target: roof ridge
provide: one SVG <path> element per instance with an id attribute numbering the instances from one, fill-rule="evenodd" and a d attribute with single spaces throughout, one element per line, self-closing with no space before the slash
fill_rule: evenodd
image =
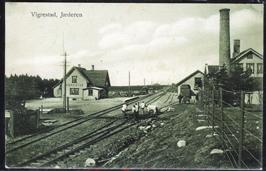
<path id="1" fill-rule="evenodd" d="M 180 81 L 176 84 L 178 86 L 184 82 L 189 78 L 193 76 L 194 75 L 199 72 L 199 73 L 204 74 L 202 71 L 198 70 L 194 71 L 194 72 L 190 74 L 186 77 Z"/>

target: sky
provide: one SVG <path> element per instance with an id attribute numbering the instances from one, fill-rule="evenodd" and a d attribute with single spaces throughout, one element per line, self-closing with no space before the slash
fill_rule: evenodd
<path id="1" fill-rule="evenodd" d="M 155 4 L 115 3 L 23 3 L 7 2 L 6 7 L 6 26 L 5 69 L 6 75 L 15 74 L 39 75 L 43 78 L 63 78 L 63 51 L 67 51 L 67 70 L 79 64 L 84 68 L 91 69 L 91 65 L 95 65 L 95 70 L 108 70 L 110 78 L 111 85 L 128 85 L 128 74 L 130 70 L 131 80 L 131 85 L 144 85 L 144 78 L 147 84 L 167 84 L 176 83 L 197 70 L 204 71 L 204 64 L 218 64 L 219 59 L 219 9 L 230 8 L 230 26 L 231 54 L 233 49 L 233 39 L 240 39 L 240 51 L 251 47 L 263 55 L 263 5 L 259 4 L 164 4 L 157 3 Z M 58 17 L 45 17 L 37 18 L 31 14 L 35 12 L 40 13 L 57 13 Z M 83 17 L 68 17 L 60 18 L 61 12 L 81 13 Z"/>

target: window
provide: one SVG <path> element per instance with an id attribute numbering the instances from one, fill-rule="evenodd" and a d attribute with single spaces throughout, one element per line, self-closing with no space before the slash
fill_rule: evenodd
<path id="1" fill-rule="evenodd" d="M 263 67 L 262 63 L 258 63 L 257 66 L 257 72 L 258 74 L 262 74 L 263 72 Z"/>
<path id="2" fill-rule="evenodd" d="M 194 89 L 196 90 L 200 87 L 202 87 L 202 81 L 201 77 L 195 77 Z"/>
<path id="3" fill-rule="evenodd" d="M 70 88 L 70 95 L 79 95 L 79 88 Z"/>
<path id="4" fill-rule="evenodd" d="M 251 73 L 254 73 L 254 63 L 246 63 L 246 70 L 251 70 Z"/>
<path id="5" fill-rule="evenodd" d="M 250 53 L 247 55 L 247 59 L 253 59 L 253 57 L 252 53 Z"/>
<path id="6" fill-rule="evenodd" d="M 94 90 L 90 89 L 88 91 L 88 96 L 92 96 L 93 95 L 93 91 Z"/>
<path id="7" fill-rule="evenodd" d="M 77 76 L 72 76 L 72 83 L 77 83 Z"/>

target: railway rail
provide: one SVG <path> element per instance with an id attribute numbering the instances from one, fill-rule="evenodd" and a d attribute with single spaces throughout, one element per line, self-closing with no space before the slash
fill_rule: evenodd
<path id="1" fill-rule="evenodd" d="M 62 132 L 79 125 L 93 119 L 101 116 L 105 114 L 109 113 L 118 109 L 120 109 L 121 105 L 122 104 L 120 104 L 104 110 L 90 114 L 80 118 L 78 118 L 72 121 L 70 121 L 59 126 L 53 130 L 47 133 L 42 136 L 38 137 L 38 134 L 35 134 L 26 138 L 15 141 L 11 143 L 8 143 L 6 147 L 7 148 L 6 153 L 7 154 L 22 148 L 39 141 L 41 140 L 49 137 Z M 150 97 L 150 95 L 134 100 L 131 102 L 127 102 L 130 104 L 132 104 L 138 101 L 143 100 Z M 159 99 L 164 93 L 160 93 L 150 99 L 149 102 Z M 15 144 L 21 142 L 23 141 L 25 142 L 16 146 Z M 10 145 L 14 146 L 12 147 L 14 148 L 10 148 Z M 33 140 L 30 138 L 34 138 Z"/>
<path id="2" fill-rule="evenodd" d="M 37 166 L 39 167 L 48 166 L 62 160 L 70 155 L 77 153 L 81 150 L 88 147 L 93 144 L 111 136 L 120 132 L 132 126 L 138 124 L 136 123 L 127 123 L 127 121 L 124 121 L 114 125 L 116 123 L 120 120 L 122 119 L 118 118 L 117 119 L 113 118 L 116 119 L 95 130 L 72 140 L 48 151 L 31 158 L 27 160 L 25 160 L 15 165 L 18 166 L 32 166 L 36 167 Z M 15 149 L 19 149 L 29 145 L 40 140 L 40 138 L 42 139 L 55 134 L 59 132 L 57 131 L 36 139 L 25 144 L 13 148 L 11 152 L 15 150 Z M 163 93 L 159 93 L 150 99 L 146 101 L 147 104 L 152 103 L 163 97 L 166 93 L 162 92 Z M 104 113 L 99 113 L 101 114 L 93 117 L 99 117 L 116 109 L 114 106 L 111 111 L 107 110 L 106 109 Z M 136 101 L 143 100 L 146 98 L 142 98 L 131 102 L 131 104 L 136 102 Z M 92 119 L 91 116 L 90 118 L 86 118 L 88 119 Z M 75 127 L 72 124 L 71 127 Z M 120 109 L 121 105 L 119 105 Z"/>
<path id="3" fill-rule="evenodd" d="M 97 131 L 92 131 L 82 136 L 71 141 L 61 145 L 53 149 L 35 157 L 23 162 L 19 163 L 18 166 L 25 166 L 29 165 L 34 166 L 45 166 L 65 157 L 68 155 L 75 153 L 79 149 L 80 149 L 86 145 L 84 144 L 88 145 L 95 141 L 100 139 L 98 138 L 102 138 L 107 135 L 111 133 L 118 128 L 126 124 L 126 121 L 123 122 L 115 125 L 112 125 L 118 121 L 119 120 L 115 120 L 115 121 L 110 122 L 96 130 Z"/>

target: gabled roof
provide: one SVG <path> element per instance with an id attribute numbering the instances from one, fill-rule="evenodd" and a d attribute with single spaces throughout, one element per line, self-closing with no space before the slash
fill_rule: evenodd
<path id="1" fill-rule="evenodd" d="M 196 71 L 186 77 L 176 84 L 176 86 L 178 86 L 182 84 L 189 79 L 195 75 L 199 73 L 202 73 L 200 74 L 204 75 L 203 72 L 199 71 L 201 70 L 196 70 Z"/>
<path id="2" fill-rule="evenodd" d="M 238 61 L 245 57 L 246 54 L 251 53 L 255 54 L 258 58 L 263 59 L 263 56 L 252 48 L 248 48 L 250 49 L 247 49 L 238 54 L 238 55 L 231 59 L 231 63 L 233 63 Z"/>
<path id="3" fill-rule="evenodd" d="M 109 86 L 111 86 L 109 77 L 108 70 L 86 70 L 85 68 L 73 66 L 68 72 L 67 71 L 66 78 L 70 76 L 73 71 L 75 70 L 79 71 L 79 72 L 91 85 L 99 87 L 105 87 L 106 85 L 105 86 L 106 80 L 109 84 Z M 62 79 L 53 87 L 55 87 L 62 83 L 63 80 Z"/>

